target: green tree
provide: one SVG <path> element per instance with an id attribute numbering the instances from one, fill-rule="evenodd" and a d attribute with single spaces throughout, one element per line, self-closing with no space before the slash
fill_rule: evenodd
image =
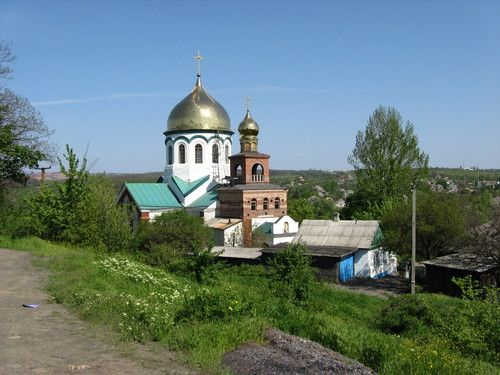
<path id="1" fill-rule="evenodd" d="M 75 213 L 72 217 L 71 225 L 67 229 L 65 236 L 71 242 L 93 247 L 98 248 L 103 248 L 110 251 L 128 250 L 132 237 L 131 218 L 126 206 L 116 204 L 116 192 L 112 180 L 107 176 L 103 174 L 89 176 L 84 183 L 85 194 L 81 195 L 76 204 Z"/>
<path id="2" fill-rule="evenodd" d="M 441 252 L 456 248 L 464 239 L 466 232 L 465 220 L 459 199 L 454 195 L 427 191 L 417 193 L 416 219 L 416 229 L 417 259 L 424 259 L 434 258 Z M 406 258 L 411 252 L 411 199 L 401 199 L 382 217 L 381 226 L 384 234 L 383 245 L 386 249 Z"/>
<path id="3" fill-rule="evenodd" d="M 50 140 L 51 132 L 44 123 L 40 113 L 24 98 L 4 87 L 3 80 L 11 78 L 12 67 L 15 57 L 12 53 L 8 43 L 0 40 L 0 200 L 4 194 L 6 182 L 10 181 L 18 183 L 25 183 L 28 179 L 23 168 L 35 168 L 40 160 L 50 158 L 53 153 L 54 147 Z"/>
<path id="4" fill-rule="evenodd" d="M 296 243 L 289 245 L 277 253 L 269 262 L 270 267 L 270 271 L 269 275 L 270 279 L 271 287 L 277 294 L 286 298 L 295 303 L 301 304 L 308 299 L 311 286 L 314 279 L 314 270 L 311 266 L 311 257 L 306 254 L 306 245 L 302 243 Z"/>
<path id="5" fill-rule="evenodd" d="M 163 213 L 152 222 L 141 223 L 136 239 L 136 249 L 144 253 L 147 260 L 154 265 L 163 267 L 170 270 L 192 275 L 197 282 L 203 282 L 212 280 L 218 268 L 216 264 L 216 256 L 212 252 L 214 237 L 212 229 L 205 225 L 203 218 L 189 215 L 186 211 L 181 209 Z"/>
<path id="6" fill-rule="evenodd" d="M 8 123 L 6 117 L 8 111 L 8 107 L 4 105 L 0 105 L 0 196 L 5 188 L 5 182 L 10 181 L 25 184 L 28 179 L 23 169 L 36 167 L 38 163 L 44 156 L 41 152 L 19 143 L 15 142 L 15 127 L 13 123 Z"/>
<path id="7" fill-rule="evenodd" d="M 305 219 L 315 219 L 315 213 L 313 205 L 309 203 L 307 199 L 303 198 L 298 199 L 290 199 L 288 202 L 288 215 L 298 222 L 302 222 Z"/>
<path id="8" fill-rule="evenodd" d="M 414 133 L 414 126 L 408 121 L 404 127 L 402 119 L 396 108 L 379 106 L 369 118 L 366 130 L 358 132 L 354 149 L 347 161 L 355 168 L 356 184 L 354 195 L 346 201 L 347 205 L 343 216 L 355 217 L 361 213 L 370 211 L 370 206 L 382 206 L 385 200 L 399 198 L 409 194 L 412 184 L 419 182 L 428 175 L 428 156 L 419 149 L 417 137 Z"/>

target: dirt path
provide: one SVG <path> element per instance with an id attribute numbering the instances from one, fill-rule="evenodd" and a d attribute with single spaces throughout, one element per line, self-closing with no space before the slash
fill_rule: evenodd
<path id="1" fill-rule="evenodd" d="M 87 324 L 75 318 L 61 305 L 48 303 L 49 297 L 43 290 L 46 280 L 45 274 L 31 265 L 31 255 L 24 252 L 0 249 L 0 375 L 19 374 L 48 374 L 52 375 L 77 373 L 86 374 L 108 374 L 112 375 L 125 374 L 139 375 L 152 374 L 171 374 L 188 375 L 197 373 L 179 364 L 172 353 L 160 347 L 146 347 L 133 343 L 120 348 L 103 342 L 101 336 L 100 340 Z M 21 305 L 27 303 L 40 304 L 37 309 L 25 308 Z M 123 356 L 126 349 L 127 356 Z"/>

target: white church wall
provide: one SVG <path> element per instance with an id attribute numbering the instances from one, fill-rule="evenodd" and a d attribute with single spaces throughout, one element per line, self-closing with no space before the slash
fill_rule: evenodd
<path id="1" fill-rule="evenodd" d="M 299 224 L 294 219 L 287 215 L 285 215 L 281 217 L 273 224 L 273 234 L 285 234 L 286 225 L 284 224 L 287 223 L 288 225 L 288 229 L 287 233 L 291 233 L 296 234 L 294 233 L 298 232 Z"/>
<path id="2" fill-rule="evenodd" d="M 229 175 L 229 159 L 226 158 L 225 151 L 225 146 L 228 146 L 228 152 L 230 156 L 232 151 L 231 137 L 226 134 L 219 134 L 215 132 L 202 132 L 198 133 L 178 133 L 169 136 L 173 139 L 168 139 L 166 143 L 166 155 L 165 178 L 169 183 L 172 174 L 186 181 L 193 181 L 208 175 L 213 179 L 220 181 Z M 212 163 L 212 148 L 215 143 L 219 149 L 219 163 Z M 196 163 L 195 154 L 195 149 L 198 144 L 202 147 L 202 163 Z M 182 144 L 185 148 L 185 163 L 179 163 L 179 146 Z M 168 164 L 168 147 L 173 146 L 173 164 Z"/>

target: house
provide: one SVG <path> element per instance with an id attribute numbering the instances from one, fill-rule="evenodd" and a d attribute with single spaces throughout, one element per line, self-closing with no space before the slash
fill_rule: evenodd
<path id="1" fill-rule="evenodd" d="M 423 262 L 426 272 L 426 288 L 428 291 L 442 293 L 454 296 L 460 296 L 461 292 L 458 286 L 452 280 L 452 278 L 462 278 L 469 276 L 478 281 L 482 285 L 491 285 L 496 286 L 500 284 L 500 266 L 497 258 L 490 256 L 486 256 L 468 253 L 457 253 L 455 254 L 447 255 Z"/>
<path id="2" fill-rule="evenodd" d="M 397 260 L 392 254 L 380 248 L 382 233 L 377 221 L 349 220 L 304 220 L 292 242 L 296 243 L 301 242 L 307 244 L 308 252 L 313 258 L 313 266 L 317 268 L 319 276 L 339 282 L 344 282 L 354 277 L 378 278 L 397 273 Z M 284 246 L 278 245 L 262 250 L 264 258 L 271 256 Z"/>

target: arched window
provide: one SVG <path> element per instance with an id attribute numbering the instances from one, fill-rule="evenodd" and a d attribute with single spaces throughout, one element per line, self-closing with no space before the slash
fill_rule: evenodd
<path id="1" fill-rule="evenodd" d="M 214 144 L 212 147 L 212 163 L 219 163 L 219 149 L 218 145 Z"/>
<path id="2" fill-rule="evenodd" d="M 263 167 L 262 165 L 257 163 L 258 164 L 254 164 L 252 168 L 252 174 L 255 175 L 263 175 Z"/>
<path id="3" fill-rule="evenodd" d="M 225 160 L 226 164 L 229 164 L 229 147 L 227 144 L 225 147 Z"/>
<path id="4" fill-rule="evenodd" d="M 251 201 L 251 208 L 252 212 L 254 210 L 256 210 L 257 205 L 257 201 L 254 197 Z"/>
<path id="5" fill-rule="evenodd" d="M 268 209 L 269 205 L 269 200 L 268 198 L 264 198 L 263 201 L 263 209 L 266 210 Z"/>
<path id="6" fill-rule="evenodd" d="M 179 147 L 178 152 L 179 150 L 179 163 L 183 164 L 186 163 L 186 151 L 185 146 L 184 144 L 180 144 Z"/>
<path id="7" fill-rule="evenodd" d="M 242 172 L 242 166 L 240 165 L 238 165 L 236 169 L 236 175 L 237 177 L 241 177 L 243 173 Z"/>
<path id="8" fill-rule="evenodd" d="M 203 163 L 203 150 L 201 145 L 199 144 L 198 143 L 195 147 L 195 163 Z"/>
<path id="9" fill-rule="evenodd" d="M 274 204 L 275 209 L 279 209 L 280 207 L 280 199 L 278 196 L 276 199 L 275 197 Z"/>
<path id="10" fill-rule="evenodd" d="M 288 222 L 284 222 L 284 233 L 289 233 L 289 224 Z"/>
<path id="11" fill-rule="evenodd" d="M 168 163 L 169 165 L 173 164 L 173 149 L 171 145 L 169 145 L 168 148 Z"/>
<path id="12" fill-rule="evenodd" d="M 258 163 L 257 163 L 252 166 L 252 181 L 255 182 L 262 182 L 264 179 L 264 169 L 262 165 Z"/>

